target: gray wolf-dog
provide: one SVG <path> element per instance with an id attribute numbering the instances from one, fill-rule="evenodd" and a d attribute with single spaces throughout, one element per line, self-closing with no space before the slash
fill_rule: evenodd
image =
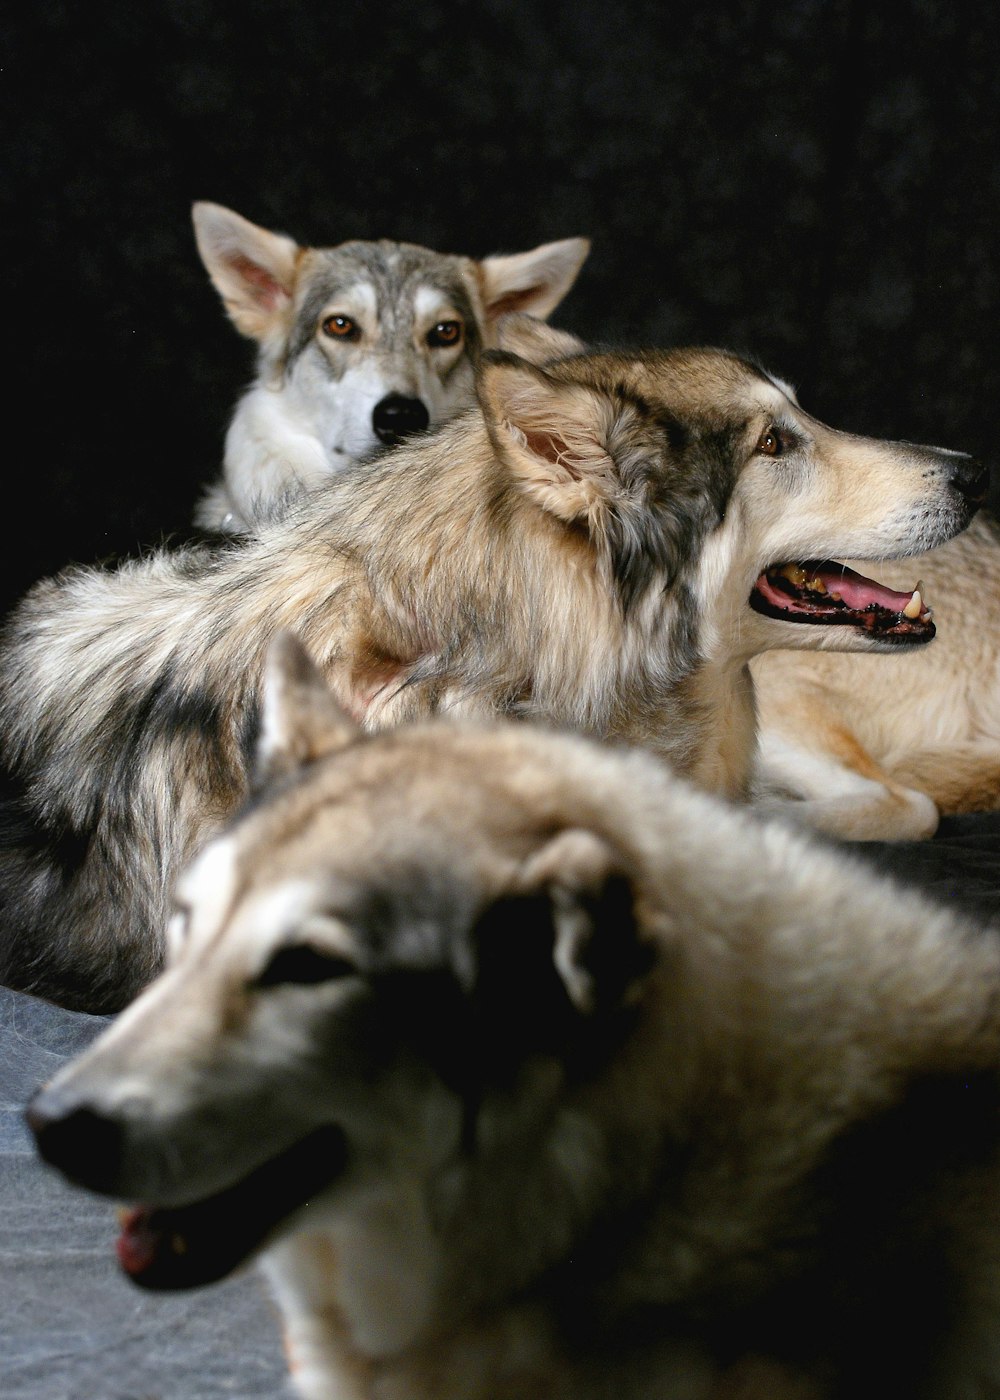
<path id="1" fill-rule="evenodd" d="M 995 518 L 982 512 L 964 534 L 901 567 L 889 563 L 877 569 L 879 579 L 900 590 L 914 577 L 926 584 L 939 634 L 931 647 L 868 660 L 859 656 L 777 651 L 755 658 L 752 667 L 758 699 L 761 767 L 758 801 L 798 799 L 797 811 L 811 826 L 854 839 L 918 839 L 932 836 L 941 815 L 1000 808 L 1000 529 Z"/>
<path id="2" fill-rule="evenodd" d="M 198 251 L 236 329 L 258 345 L 256 378 L 238 404 L 226 437 L 222 478 L 210 486 L 196 508 L 195 523 L 206 529 L 240 533 L 285 510 L 292 499 L 328 481 L 331 475 L 452 416 L 474 401 L 473 364 L 484 347 L 494 346 L 498 316 L 521 311 L 545 319 L 572 287 L 591 245 L 582 237 L 547 243 L 527 252 L 475 259 L 390 240 L 346 242 L 333 247 L 303 247 L 286 235 L 270 231 L 215 203 L 197 202 L 192 209 Z"/>
<path id="3" fill-rule="evenodd" d="M 281 638 L 268 683 L 255 792 L 244 814 L 205 847 L 178 883 L 167 971 L 28 1106 L 41 1154 L 80 1184 L 127 1202 L 117 1253 L 128 1276 L 152 1290 L 204 1286 L 259 1256 L 279 1304 L 291 1373 L 304 1400 L 986 1400 L 1000 1392 L 1000 939 L 812 844 L 806 834 L 695 790 L 649 754 L 511 722 L 430 721 L 366 736 L 331 701 L 304 656 Z"/>
<path id="4" fill-rule="evenodd" d="M 261 669 L 268 640 L 282 627 L 300 634 L 345 708 L 371 730 L 432 713 L 509 715 L 647 745 L 703 787 L 740 801 L 748 794 L 755 744 L 754 696 L 747 661 L 770 646 L 835 646 L 864 649 L 918 645 L 934 633 L 921 608 L 828 562 L 830 556 L 902 555 L 946 540 L 968 524 L 983 488 L 983 471 L 961 453 L 854 437 L 812 419 L 765 371 L 723 350 L 574 354 L 543 369 L 509 353 L 487 352 L 477 378 L 480 406 L 359 472 L 343 473 L 286 517 L 235 544 L 154 555 L 109 572 L 79 567 L 35 586 L 12 614 L 0 639 L 0 755 L 13 783 L 0 813 L 0 982 L 91 1011 L 117 1009 L 159 969 L 164 908 L 177 870 L 243 798 L 258 724 Z"/>

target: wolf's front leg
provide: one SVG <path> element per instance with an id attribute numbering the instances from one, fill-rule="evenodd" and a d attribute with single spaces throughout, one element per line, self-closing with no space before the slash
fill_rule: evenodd
<path id="1" fill-rule="evenodd" d="M 333 1243 L 321 1236 L 304 1241 L 288 1241 L 266 1254 L 260 1263 L 280 1312 L 284 1350 L 295 1394 L 303 1400 L 372 1400 L 372 1369 L 355 1344 L 334 1292 L 338 1265 Z"/>
<path id="2" fill-rule="evenodd" d="M 295 1393 L 303 1400 L 372 1400 L 372 1370 L 352 1345 L 337 1313 L 304 1315 L 285 1320 L 283 1335 L 285 1354 Z"/>

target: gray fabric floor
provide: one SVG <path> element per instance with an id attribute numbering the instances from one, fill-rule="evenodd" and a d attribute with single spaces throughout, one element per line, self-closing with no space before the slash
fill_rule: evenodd
<path id="1" fill-rule="evenodd" d="M 117 1267 L 113 1248 L 117 1232 L 114 1204 L 68 1186 L 38 1158 L 22 1117 L 25 1101 L 65 1058 L 83 1048 L 105 1024 L 103 1018 L 79 1015 L 0 987 L 0 1400 L 225 1400 L 289 1396 L 277 1321 L 262 1281 L 252 1270 L 211 1288 L 179 1294 L 147 1294 L 129 1282 Z"/>

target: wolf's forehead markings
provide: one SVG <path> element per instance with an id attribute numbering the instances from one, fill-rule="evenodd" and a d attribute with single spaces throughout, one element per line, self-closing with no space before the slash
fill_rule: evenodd
<path id="1" fill-rule="evenodd" d="M 317 280 L 328 286 L 334 284 L 361 278 L 376 282 L 393 275 L 395 245 L 388 243 L 353 241 L 323 251 L 321 256 L 324 272 Z"/>
<path id="2" fill-rule="evenodd" d="M 334 301 L 340 298 L 346 298 L 351 290 L 359 287 L 359 280 L 355 269 L 354 275 L 346 279 L 330 276 L 312 280 L 308 286 L 289 338 L 288 361 L 289 366 L 313 343 L 318 321 Z M 345 305 L 342 309 L 346 311 L 351 310 Z"/>
<path id="3" fill-rule="evenodd" d="M 195 940 L 211 934 L 225 917 L 232 904 L 237 887 L 238 874 L 237 847 L 233 837 L 220 837 L 205 847 L 177 882 L 177 899 L 191 910 L 189 937 Z"/>
<path id="4" fill-rule="evenodd" d="M 759 385 L 759 400 L 762 411 L 767 414 L 778 415 L 788 412 L 790 404 L 797 406 L 797 401 L 791 391 L 779 380 L 766 380 Z"/>
<path id="5" fill-rule="evenodd" d="M 341 309 L 356 314 L 367 314 L 373 318 L 377 313 L 378 305 L 377 291 L 370 280 L 356 276 L 350 278 L 325 280 L 311 288 L 305 299 L 299 318 L 299 325 L 302 333 L 310 337 L 321 314 L 327 310 Z"/>
<path id="6" fill-rule="evenodd" d="M 257 958 L 263 958 L 277 945 L 295 935 L 317 911 L 319 903 L 319 891 L 315 882 L 305 877 L 295 877 L 279 880 L 250 895 L 238 913 L 237 923 L 240 940 L 246 940 L 247 951 Z M 328 932 L 333 926 L 333 920 L 324 922 L 323 927 Z M 342 951 L 348 951 L 346 936 L 342 940 Z M 313 933 L 317 925 L 313 919 Z"/>
<path id="7" fill-rule="evenodd" d="M 247 882 L 247 854 L 236 837 L 222 837 L 205 847 L 178 883 L 178 900 L 191 910 L 188 937 L 193 947 L 213 941 L 225 927 L 227 940 L 234 933 L 250 957 L 263 956 L 276 942 L 288 937 L 323 905 L 322 892 L 317 881 L 305 876 L 278 877 L 256 888 Z"/>
<path id="8" fill-rule="evenodd" d="M 460 303 L 460 298 L 436 285 L 422 283 L 416 287 L 413 302 L 415 317 L 418 321 L 428 321 L 441 316 L 450 306 L 461 315 L 466 315 L 467 300 L 464 306 Z"/>
<path id="9" fill-rule="evenodd" d="M 763 400 L 762 405 L 766 411 L 779 411 L 789 402 L 798 407 L 798 401 L 795 389 L 783 378 L 767 369 L 745 360 L 742 365 L 747 374 L 747 386 L 751 394 L 761 395 Z"/>
<path id="10" fill-rule="evenodd" d="M 798 402 L 797 393 L 794 387 L 784 379 L 776 375 L 768 375 L 772 382 L 784 396 L 798 407 Z"/>
<path id="11" fill-rule="evenodd" d="M 383 256 L 362 259 L 362 264 L 331 263 L 321 276 L 313 277 L 306 286 L 289 344 L 289 364 L 313 343 L 318 322 L 323 314 L 338 309 L 363 321 L 366 333 L 376 332 L 381 340 L 391 344 L 399 335 L 405 335 L 414 321 L 430 321 L 451 308 L 464 320 L 471 334 L 474 327 L 475 313 L 470 294 L 458 273 L 449 278 L 441 268 L 430 268 L 402 258 L 397 265 L 390 265 Z"/>

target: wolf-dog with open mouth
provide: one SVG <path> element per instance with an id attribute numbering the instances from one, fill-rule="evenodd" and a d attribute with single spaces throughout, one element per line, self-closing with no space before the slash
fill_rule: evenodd
<path id="1" fill-rule="evenodd" d="M 1000 1392 L 1000 940 L 793 829 L 696 789 L 647 753 L 508 721 L 427 721 L 366 735 L 334 703 L 299 644 L 280 636 L 270 651 L 254 793 L 244 812 L 204 847 L 177 884 L 167 971 L 34 1098 L 28 1112 L 41 1154 L 77 1183 L 126 1202 L 117 1254 L 128 1276 L 151 1290 L 208 1285 L 259 1255 L 279 1302 L 291 1372 L 303 1400 L 984 1400 Z"/>
<path id="2" fill-rule="evenodd" d="M 882 563 L 874 570 L 882 582 L 899 590 L 915 577 L 932 605 L 937 636 L 932 647 L 875 658 L 835 653 L 772 651 L 752 662 L 760 726 L 760 756 L 755 801 L 798 816 L 810 826 L 847 839 L 926 839 L 936 832 L 941 816 L 1000 809 L 1000 524 L 992 513 L 983 510 L 963 534 L 911 561 Z"/>
<path id="3" fill-rule="evenodd" d="M 428 714 L 504 714 L 650 747 L 702 787 L 741 801 L 749 795 L 757 736 L 750 658 L 771 647 L 898 648 L 926 643 L 935 629 L 917 595 L 876 585 L 830 558 L 904 555 L 941 543 L 969 525 L 985 489 L 985 472 L 968 456 L 945 449 L 863 438 L 830 428 L 804 411 L 779 380 L 745 358 L 714 348 L 572 354 L 540 366 L 507 351 L 486 352 L 477 374 L 478 405 L 421 440 L 398 447 L 362 472 L 344 473 L 283 518 L 242 542 L 158 552 L 110 571 L 77 567 L 35 586 L 9 617 L 0 640 L 0 759 L 8 773 L 0 834 L 0 983 L 92 1011 L 117 1009 L 159 970 L 165 909 L 177 870 L 245 797 L 259 721 L 262 665 L 268 641 L 282 627 L 301 635 L 344 707 L 370 730 Z"/>

